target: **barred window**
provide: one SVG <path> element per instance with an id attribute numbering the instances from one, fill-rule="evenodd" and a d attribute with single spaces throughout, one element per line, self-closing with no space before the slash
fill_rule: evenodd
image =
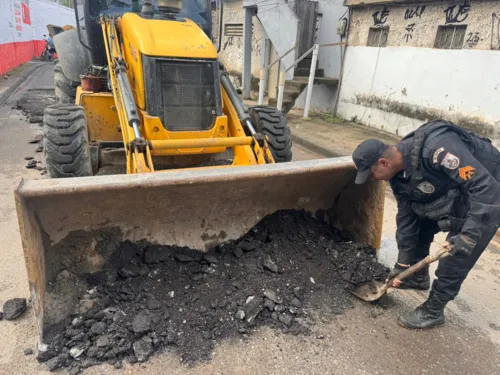
<path id="1" fill-rule="evenodd" d="M 466 33 L 467 25 L 443 25 L 438 27 L 434 47 L 442 49 L 459 49 L 463 48 Z"/>
<path id="2" fill-rule="evenodd" d="M 371 27 L 369 30 L 367 45 L 367 46 L 378 47 L 385 47 L 387 46 L 387 42 L 389 30 L 389 27 Z"/>

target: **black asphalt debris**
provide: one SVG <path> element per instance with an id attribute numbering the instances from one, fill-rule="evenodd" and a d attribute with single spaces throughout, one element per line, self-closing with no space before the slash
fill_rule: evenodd
<path id="1" fill-rule="evenodd" d="M 33 169 L 37 167 L 37 161 L 35 160 L 29 160 L 27 164 L 26 163 L 26 168 L 31 169 Z"/>
<path id="2" fill-rule="evenodd" d="M 20 298 L 15 298 L 9 300 L 4 303 L 3 308 L 3 315 L 6 320 L 13 320 L 19 318 L 27 309 L 27 303 L 26 299 Z"/>
<path id="3" fill-rule="evenodd" d="M 46 363 L 50 371 L 63 367 L 72 373 L 78 373 L 85 368 L 104 362 L 119 368 L 125 360 L 130 363 L 143 362 L 156 352 L 167 350 L 177 353 L 187 365 L 210 359 L 214 345 L 221 340 L 250 335 L 260 326 L 268 326 L 285 334 L 308 335 L 315 320 L 313 311 L 344 311 L 350 304 L 351 298 L 345 290 L 372 279 L 384 280 L 389 270 L 375 261 L 375 251 L 368 246 L 352 242 L 346 234 L 301 211 L 280 211 L 265 218 L 239 240 L 226 243 L 206 254 L 178 246 L 138 245 L 127 241 L 122 243 L 99 274 L 88 275 L 89 289 L 93 289 L 93 307 L 84 314 L 71 316 L 65 328 L 50 339 L 48 351 L 38 354 L 38 360 Z"/>

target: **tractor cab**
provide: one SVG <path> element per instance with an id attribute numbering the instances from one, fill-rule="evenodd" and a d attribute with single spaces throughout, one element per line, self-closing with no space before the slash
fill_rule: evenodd
<path id="1" fill-rule="evenodd" d="M 183 22 L 188 19 L 196 23 L 205 33 L 210 38 L 212 38 L 212 22 L 210 0 L 151 0 L 147 1 L 139 0 L 77 0 L 75 3 L 75 12 L 80 42 L 84 48 L 90 52 L 92 65 L 101 66 L 106 65 L 107 60 L 105 50 L 103 37 L 100 22 L 100 16 L 106 16 L 117 17 L 129 12 L 135 13 L 145 18 L 152 19 L 173 19 Z M 168 9 L 175 9 L 181 7 L 181 12 L 168 12 Z"/>

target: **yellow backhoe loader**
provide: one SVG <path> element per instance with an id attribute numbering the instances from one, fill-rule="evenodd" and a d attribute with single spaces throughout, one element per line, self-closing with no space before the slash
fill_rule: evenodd
<path id="1" fill-rule="evenodd" d="M 33 303 L 41 340 L 75 311 L 79 292 L 85 288 L 85 275 L 101 269 L 120 242 L 127 240 L 189 247 L 205 251 L 223 242 L 240 237 L 265 216 L 281 209 L 323 210 L 330 224 L 349 232 L 357 240 L 379 247 L 384 187 L 376 182 L 361 186 L 354 185 L 355 169 L 349 157 L 291 163 L 291 136 L 285 116 L 274 108 L 264 107 L 245 108 L 218 58 L 218 53 L 211 40 L 211 10 L 208 0 L 142 0 L 75 0 L 76 28 L 59 33 L 54 39 L 59 58 L 54 75 L 58 103 L 46 109 L 44 117 L 44 147 L 49 179 L 22 181 L 16 190 L 16 202 Z"/>

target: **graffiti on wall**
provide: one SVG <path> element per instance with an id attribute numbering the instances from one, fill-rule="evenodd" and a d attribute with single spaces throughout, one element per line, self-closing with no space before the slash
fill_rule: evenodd
<path id="1" fill-rule="evenodd" d="M 423 6 L 411 7 L 406 9 L 405 12 L 404 16 L 404 20 L 409 20 L 415 18 L 421 18 L 421 17 L 424 12 L 426 8 L 426 7 L 424 4 Z"/>
<path id="2" fill-rule="evenodd" d="M 470 48 L 474 48 L 478 43 L 481 39 L 480 34 L 479 32 L 469 32 L 467 35 L 466 42 L 465 40 L 466 45 Z"/>
<path id="3" fill-rule="evenodd" d="M 416 25 L 417 24 L 413 23 L 405 26 L 405 31 L 404 38 L 407 44 L 409 41 L 409 40 L 413 38 L 413 35 L 414 29 Z"/>
<path id="4" fill-rule="evenodd" d="M 424 12 L 426 8 L 425 4 L 424 6 L 410 7 L 405 10 L 404 17 L 404 21 L 413 20 L 415 21 L 416 17 L 417 18 L 421 19 L 422 15 Z M 404 39 L 407 44 L 412 38 L 413 40 L 413 35 L 415 28 L 416 24 L 417 23 L 413 22 L 408 24 L 405 27 Z"/>
<path id="5" fill-rule="evenodd" d="M 375 12 L 372 15 L 374 23 L 374 25 L 379 26 L 383 25 L 385 24 L 390 13 L 389 9 L 388 8 L 384 6 L 382 9 Z"/>
<path id="6" fill-rule="evenodd" d="M 445 24 L 456 23 L 460 23 L 464 21 L 468 18 L 469 12 L 471 8 L 467 0 L 462 4 L 455 4 L 451 5 L 444 10 L 445 16 Z"/>

